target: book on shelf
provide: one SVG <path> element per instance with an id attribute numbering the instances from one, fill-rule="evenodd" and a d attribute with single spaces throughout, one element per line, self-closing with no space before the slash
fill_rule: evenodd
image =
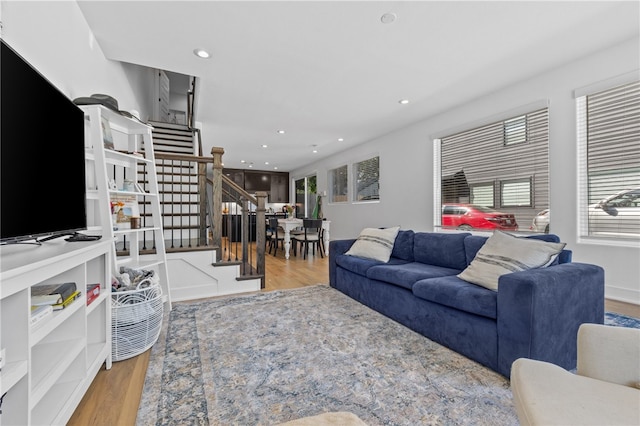
<path id="1" fill-rule="evenodd" d="M 91 304 L 100 294 L 100 286 L 99 282 L 94 284 L 87 284 L 86 289 L 87 290 L 86 297 L 86 302 L 87 306 Z"/>
<path id="2" fill-rule="evenodd" d="M 82 295 L 81 291 L 77 290 L 72 295 L 65 299 L 62 303 L 58 304 L 52 305 L 53 310 L 56 311 L 64 309 L 66 307 L 72 303 Z"/>
<path id="3" fill-rule="evenodd" d="M 65 282 L 67 283 L 51 284 L 42 284 L 31 286 L 31 305 L 53 305 L 62 303 L 77 290 L 75 282 Z"/>
<path id="4" fill-rule="evenodd" d="M 52 305 L 31 305 L 31 325 L 34 325 L 49 316 L 53 313 L 53 309 Z"/>

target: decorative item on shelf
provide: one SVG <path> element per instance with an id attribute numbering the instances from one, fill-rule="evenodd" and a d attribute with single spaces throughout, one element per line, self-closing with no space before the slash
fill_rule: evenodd
<path id="1" fill-rule="evenodd" d="M 141 221 L 140 217 L 131 217 L 130 219 L 130 223 L 131 229 L 140 229 L 141 227 Z"/>
<path id="2" fill-rule="evenodd" d="M 127 179 L 125 179 L 123 183 L 123 189 L 124 191 L 133 192 L 135 191 L 135 188 L 133 180 Z"/>
<path id="3" fill-rule="evenodd" d="M 137 200 L 135 196 L 127 195 L 119 195 L 117 196 L 111 196 L 111 202 L 112 216 L 114 219 L 114 225 L 119 229 L 131 229 L 131 218 L 140 216 L 139 208 Z"/>
<path id="4" fill-rule="evenodd" d="M 295 216 L 293 214 L 294 210 L 294 206 L 291 206 L 287 204 L 283 206 L 283 211 L 285 214 L 285 218 L 291 218 Z"/>
<path id="5" fill-rule="evenodd" d="M 115 148 L 112 134 L 110 124 L 107 118 L 103 116 L 101 119 L 101 123 L 103 135 L 103 142 L 106 149 L 114 150 Z"/>

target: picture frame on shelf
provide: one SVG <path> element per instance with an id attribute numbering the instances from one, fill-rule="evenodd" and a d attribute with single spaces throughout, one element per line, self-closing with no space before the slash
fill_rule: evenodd
<path id="1" fill-rule="evenodd" d="M 104 148 L 114 150 L 115 146 L 113 140 L 113 136 L 111 130 L 110 123 L 106 117 L 102 116 L 101 118 L 101 122 Z"/>
<path id="2" fill-rule="evenodd" d="M 136 196 L 121 195 L 111 196 L 112 219 L 113 217 L 114 224 L 113 224 L 116 229 L 131 229 L 131 218 L 139 218 L 140 214 L 138 202 Z"/>

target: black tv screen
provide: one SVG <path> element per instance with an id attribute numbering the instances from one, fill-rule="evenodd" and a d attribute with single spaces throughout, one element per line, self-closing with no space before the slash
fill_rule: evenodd
<path id="1" fill-rule="evenodd" d="M 16 52 L 2 40 L 0 60 L 0 239 L 2 243 L 16 242 L 48 236 L 70 234 L 87 228 L 84 144 L 84 114 L 77 106 Z"/>

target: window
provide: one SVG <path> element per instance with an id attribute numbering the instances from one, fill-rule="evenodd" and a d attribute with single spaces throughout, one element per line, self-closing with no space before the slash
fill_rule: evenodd
<path id="1" fill-rule="evenodd" d="M 531 179 L 525 179 L 506 181 L 501 181 L 501 198 L 502 196 L 501 205 L 503 207 L 509 207 L 532 206 L 531 198 L 532 194 L 531 189 Z"/>
<path id="2" fill-rule="evenodd" d="M 490 207 L 494 207 L 494 186 L 492 182 L 488 183 L 482 183 L 475 185 L 470 185 L 471 191 L 471 199 L 470 201 L 472 204 L 485 206 Z"/>
<path id="3" fill-rule="evenodd" d="M 330 190 L 329 198 L 331 202 L 337 203 L 342 202 L 348 202 L 348 179 L 347 166 L 345 165 L 335 169 L 329 170 L 328 183 Z"/>
<path id="4" fill-rule="evenodd" d="M 487 209 L 491 209 L 491 216 L 507 220 L 477 221 L 473 223 L 454 223 L 450 225 L 460 229 L 479 228 L 528 230 L 537 213 L 549 207 L 548 109 L 544 107 L 527 113 L 515 115 L 506 119 L 455 133 L 436 140 L 435 161 L 436 227 L 443 226 L 441 208 L 446 204 L 473 205 L 473 211 L 484 212 L 488 218 Z"/>
<path id="5" fill-rule="evenodd" d="M 582 237 L 604 237 L 616 240 L 640 239 L 640 207 L 638 201 L 640 197 L 640 81 L 629 81 L 603 90 L 585 93 L 577 98 L 577 127 L 579 166 L 579 232 Z"/>
<path id="6" fill-rule="evenodd" d="M 527 125 L 526 116 L 523 115 L 515 118 L 504 121 L 504 144 L 509 145 L 527 142 Z"/>
<path id="7" fill-rule="evenodd" d="M 362 201 L 379 200 L 379 156 L 378 156 L 353 164 L 354 182 L 354 201 Z"/>

